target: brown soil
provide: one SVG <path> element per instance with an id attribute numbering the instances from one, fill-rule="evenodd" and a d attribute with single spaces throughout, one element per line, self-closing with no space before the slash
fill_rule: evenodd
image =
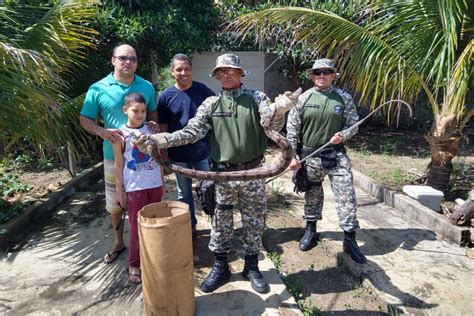
<path id="1" fill-rule="evenodd" d="M 20 169 L 14 170 L 0 170 L 0 172 L 16 175 L 17 177 L 15 182 L 30 186 L 28 192 L 18 192 L 13 195 L 1 198 L 0 201 L 0 207 L 6 200 L 6 203 L 20 203 L 24 206 L 28 206 L 38 200 L 46 197 L 48 193 L 53 192 L 72 179 L 70 173 L 66 170 L 62 169 L 58 169 L 47 171 L 43 171 Z"/>
<path id="2" fill-rule="evenodd" d="M 263 238 L 263 243 L 268 255 L 273 261 L 288 289 L 292 293 L 305 315 L 334 314 L 342 313 L 349 315 L 387 315 L 387 304 L 347 270 L 343 263 L 344 259 L 340 253 L 336 252 L 328 239 L 322 238 L 312 250 L 305 252 L 299 250 L 299 242 L 304 232 L 304 222 L 299 215 L 304 202 L 303 195 L 289 194 L 282 193 L 287 185 L 291 185 L 291 172 L 288 172 L 267 186 L 268 206 L 266 228 Z M 275 151 L 270 151 L 267 155 L 267 160 L 271 160 Z"/>
<path id="3" fill-rule="evenodd" d="M 37 199 L 42 197 L 51 192 L 57 189 L 72 179 L 70 174 L 67 170 L 61 169 L 52 171 L 24 172 L 18 174 L 20 182 L 31 185 L 33 187 L 32 190 L 27 193 L 23 194 L 23 197 L 28 196 L 33 199 Z"/>
<path id="4" fill-rule="evenodd" d="M 302 196 L 294 200 L 283 202 L 274 195 L 270 195 L 267 222 L 267 226 L 263 240 L 265 248 L 279 270 L 285 283 L 306 315 L 318 315 L 323 312 L 328 315 L 342 313 L 348 315 L 385 315 L 387 311 L 387 304 L 368 288 L 363 285 L 360 280 L 351 275 L 345 268 L 342 263 L 343 258 L 335 253 L 329 245 L 329 241 L 324 238 L 318 242 L 317 246 L 306 252 L 301 252 L 298 248 L 298 242 L 303 233 L 303 221 L 295 216 L 291 209 L 284 206 L 290 203 L 303 204 Z"/>
<path id="5" fill-rule="evenodd" d="M 395 130 L 372 127 L 363 127 L 347 144 L 349 154 L 354 169 L 359 171 L 394 190 L 401 191 L 403 186 L 407 184 L 422 184 L 425 179 L 430 159 L 429 147 L 422 132 L 409 130 Z M 458 154 L 453 160 L 453 170 L 450 183 L 451 195 L 446 198 L 452 200 L 458 197 L 465 198 L 470 186 L 469 179 L 474 171 L 474 147 L 472 143 L 474 139 L 469 139 L 469 135 L 466 131 L 466 136 L 461 141 Z"/>

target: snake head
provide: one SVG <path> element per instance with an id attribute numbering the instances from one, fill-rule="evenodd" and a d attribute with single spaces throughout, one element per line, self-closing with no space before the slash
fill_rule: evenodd
<path id="1" fill-rule="evenodd" d="M 296 104 L 297 101 L 299 96 L 300 96 L 302 92 L 302 88 L 300 86 L 298 89 L 293 92 L 289 91 L 285 91 L 284 94 L 286 96 Z"/>
<path id="2" fill-rule="evenodd" d="M 153 152 L 157 150 L 155 143 L 151 140 L 150 139 L 150 135 L 140 135 L 139 137 L 135 136 L 133 142 L 137 146 L 139 151 L 148 155 L 153 156 Z"/>

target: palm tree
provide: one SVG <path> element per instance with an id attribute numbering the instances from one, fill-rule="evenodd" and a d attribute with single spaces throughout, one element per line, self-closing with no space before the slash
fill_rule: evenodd
<path id="1" fill-rule="evenodd" d="M 426 184 L 447 193 L 452 166 L 451 160 L 456 156 L 463 129 L 474 113 L 474 109 L 467 104 L 469 88 L 473 82 L 474 38 L 474 2 L 470 0 L 416 0 L 382 1 L 359 2 L 363 5 L 359 19 L 349 20 L 328 11 L 315 10 L 297 7 L 273 8 L 244 15 L 240 17 L 229 26 L 228 30 L 237 31 L 243 38 L 248 34 L 254 34 L 259 38 L 265 38 L 275 29 L 279 30 L 283 29 L 297 41 L 302 41 L 338 61 L 343 74 L 341 80 L 352 83 L 351 88 L 359 97 L 362 102 L 369 102 L 372 107 L 386 99 L 403 98 L 409 101 L 413 100 L 423 93 L 428 101 L 433 113 L 433 123 L 431 129 L 425 136 L 431 150 L 431 158 Z"/>
<path id="2" fill-rule="evenodd" d="M 96 32 L 87 25 L 95 14 L 97 0 L 63 0 L 51 7 L 14 7 L 0 6 L 0 93 L 2 97 L 0 101 L 0 130 L 14 139 L 25 138 L 34 143 L 58 148 L 57 153 L 61 154 L 60 147 L 68 144 L 80 144 L 82 139 L 77 117 L 78 101 L 70 100 L 63 92 L 67 86 L 75 83 L 63 81 L 64 75 L 73 73 L 77 67 L 81 67 L 86 48 L 95 47 L 92 39 Z"/>

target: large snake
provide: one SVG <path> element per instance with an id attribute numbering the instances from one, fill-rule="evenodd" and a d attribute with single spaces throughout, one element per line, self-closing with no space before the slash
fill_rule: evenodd
<path id="1" fill-rule="evenodd" d="M 165 168 L 171 171 L 187 177 L 206 180 L 223 181 L 244 181 L 267 178 L 277 176 L 286 170 L 290 163 L 293 157 L 292 149 L 287 139 L 276 131 L 270 128 L 270 118 L 263 123 L 263 127 L 266 135 L 270 139 L 281 149 L 269 165 L 263 165 L 259 167 L 247 170 L 231 171 L 203 171 L 186 168 L 173 164 L 171 161 L 165 160 L 160 156 L 159 151 L 155 146 L 149 146 L 147 150 L 155 160 Z M 293 93 L 289 91 L 283 93 L 287 96 L 296 104 L 296 100 L 301 92 L 300 88 Z"/>

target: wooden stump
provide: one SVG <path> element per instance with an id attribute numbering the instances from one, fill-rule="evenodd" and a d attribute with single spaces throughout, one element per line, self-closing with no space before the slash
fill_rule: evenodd
<path id="1" fill-rule="evenodd" d="M 453 225 L 461 225 L 468 224 L 473 216 L 474 214 L 474 189 L 469 192 L 468 197 L 464 203 L 460 206 L 455 208 L 455 212 L 451 215 L 450 219 Z"/>

